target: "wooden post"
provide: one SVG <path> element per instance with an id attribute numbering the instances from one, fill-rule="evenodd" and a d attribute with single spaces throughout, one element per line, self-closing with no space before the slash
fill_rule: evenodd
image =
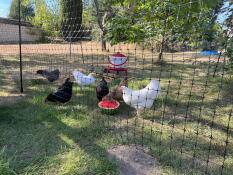
<path id="1" fill-rule="evenodd" d="M 20 92 L 23 93 L 23 82 L 22 67 L 22 42 L 21 27 L 21 0 L 18 0 L 18 12 L 19 10 L 18 14 L 19 20 L 18 18 L 19 26 L 18 24 L 19 28 L 19 50 L 20 66 Z"/>

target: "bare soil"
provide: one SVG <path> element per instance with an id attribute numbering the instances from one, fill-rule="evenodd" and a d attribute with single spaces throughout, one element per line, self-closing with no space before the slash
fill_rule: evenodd
<path id="1" fill-rule="evenodd" d="M 148 151 L 145 151 L 141 146 L 135 145 L 127 145 L 129 146 L 123 145 L 117 145 L 119 146 L 115 146 L 108 150 L 109 159 L 112 160 L 116 160 L 119 164 L 119 171 L 120 175 L 160 175 L 161 173 L 161 169 L 159 163 L 157 159 L 148 154 Z"/>
<path id="2" fill-rule="evenodd" d="M 0 105 L 9 104 L 13 104 L 17 102 L 17 101 L 23 99 L 21 98 L 25 97 L 25 94 L 13 93 L 1 92 L 0 90 Z"/>

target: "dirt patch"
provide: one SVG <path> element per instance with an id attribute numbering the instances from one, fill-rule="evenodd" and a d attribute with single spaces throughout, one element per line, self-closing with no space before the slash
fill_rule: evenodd
<path id="1" fill-rule="evenodd" d="M 109 159 L 112 160 L 116 160 L 119 164 L 119 171 L 120 175 L 159 175 L 161 174 L 161 170 L 158 162 L 157 159 L 148 154 L 148 151 L 145 151 L 141 146 L 131 145 L 125 146 L 127 145 L 117 145 L 119 146 L 115 146 L 108 150 Z"/>
<path id="2" fill-rule="evenodd" d="M 198 58 L 197 61 L 204 62 L 214 62 L 212 63 L 222 62 L 220 63 L 224 62 L 224 58 L 220 58 L 220 59 L 212 57 L 208 58 L 210 57 L 201 57 L 203 58 Z"/>
<path id="3" fill-rule="evenodd" d="M 25 95 L 25 94 L 10 93 L 6 92 L 1 92 L 0 90 L 0 105 L 7 104 L 12 104 L 17 102 L 22 99 Z"/>

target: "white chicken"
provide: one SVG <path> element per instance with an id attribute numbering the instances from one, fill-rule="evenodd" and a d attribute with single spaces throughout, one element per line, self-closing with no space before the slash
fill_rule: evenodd
<path id="1" fill-rule="evenodd" d="M 83 85 L 84 86 L 90 85 L 95 83 L 95 78 L 93 77 L 93 73 L 91 73 L 88 75 L 86 75 L 79 71 L 73 71 L 73 75 L 76 83 L 80 85 L 80 86 L 82 90 Z"/>
<path id="2" fill-rule="evenodd" d="M 155 80 L 151 80 L 151 81 L 144 89 L 138 90 L 134 90 L 130 89 L 125 86 L 122 86 L 123 92 L 123 99 L 125 103 L 131 106 L 137 110 L 137 114 L 139 114 L 140 111 L 146 108 L 151 108 L 153 104 L 154 101 L 158 95 L 160 90 L 160 85 L 159 81 Z"/>

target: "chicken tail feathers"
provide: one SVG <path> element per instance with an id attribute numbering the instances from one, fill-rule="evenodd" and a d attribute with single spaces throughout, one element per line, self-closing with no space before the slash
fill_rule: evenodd
<path id="1" fill-rule="evenodd" d="M 51 102 L 56 102 L 56 100 L 53 95 L 54 94 L 49 94 L 46 98 L 44 102 L 46 103 Z"/>

